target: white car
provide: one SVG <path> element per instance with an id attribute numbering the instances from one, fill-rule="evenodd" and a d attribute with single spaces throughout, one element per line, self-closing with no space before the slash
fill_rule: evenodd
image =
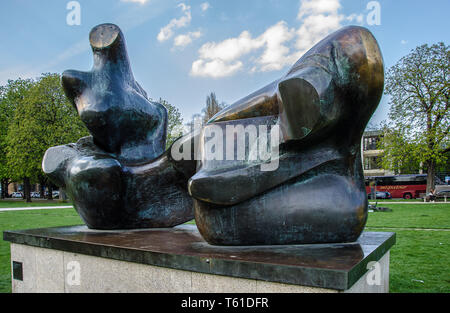
<path id="1" fill-rule="evenodd" d="M 38 192 L 32 192 L 30 193 L 31 197 L 32 198 L 40 198 L 40 193 Z"/>
<path id="2" fill-rule="evenodd" d="M 11 198 L 23 198 L 23 194 L 20 192 L 14 192 L 11 194 Z"/>

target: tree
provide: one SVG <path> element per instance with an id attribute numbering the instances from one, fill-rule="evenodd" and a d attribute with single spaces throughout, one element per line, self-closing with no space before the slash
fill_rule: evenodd
<path id="1" fill-rule="evenodd" d="M 450 95 L 450 84 L 449 80 L 450 68 L 450 54 L 449 47 L 442 42 L 431 46 L 423 45 L 418 47 L 409 54 L 401 59 L 397 64 L 390 68 L 387 74 L 385 93 L 390 96 L 390 104 L 389 121 L 386 126 L 394 136 L 386 136 L 382 143 L 382 147 L 385 152 L 384 161 L 385 165 L 391 164 L 391 169 L 403 157 L 407 156 L 422 164 L 426 168 L 428 176 L 427 183 L 427 194 L 435 185 L 435 178 L 436 166 L 446 161 L 446 152 L 450 151 L 450 141 L 449 137 L 450 125 L 449 99 Z"/>
<path id="2" fill-rule="evenodd" d="M 7 122 L 6 113 L 7 115 L 6 109 L 4 106 L 4 101 L 6 90 L 6 86 L 0 86 L 0 187 L 1 191 L 0 196 L 1 199 L 5 198 L 5 191 L 7 190 L 7 186 L 5 187 L 6 182 L 5 181 L 5 177 L 7 180 L 6 169 L 6 160 L 4 150 L 4 139 L 7 129 Z"/>
<path id="3" fill-rule="evenodd" d="M 412 153 L 418 149 L 417 143 L 406 140 L 402 130 L 394 130 L 389 128 L 386 124 L 382 124 L 382 128 L 384 136 L 378 144 L 379 150 L 384 150 L 384 154 L 381 160 L 381 168 L 389 169 L 396 174 L 413 174 L 418 172 L 421 168 L 417 155 Z"/>
<path id="4" fill-rule="evenodd" d="M 220 105 L 219 103 L 214 92 L 211 92 L 211 94 L 207 96 L 206 102 L 206 106 L 203 110 L 203 120 L 205 124 L 215 115 L 222 110 L 226 105 L 222 102 Z"/>
<path id="5" fill-rule="evenodd" d="M 168 115 L 168 122 L 167 133 L 166 148 L 168 148 L 172 145 L 174 141 L 183 135 L 183 119 L 181 118 L 181 114 L 177 108 L 161 98 L 160 97 L 159 102 L 167 109 Z"/>
<path id="6" fill-rule="evenodd" d="M 14 173 L 13 173 L 8 165 L 7 158 L 7 148 L 8 144 L 7 139 L 7 132 L 16 110 L 17 104 L 23 101 L 26 93 L 34 82 L 30 79 L 22 80 L 24 79 L 18 79 L 16 80 L 9 80 L 6 86 L 0 86 L 0 178 L 2 190 L 1 198 L 7 197 L 8 193 L 8 186 Z"/>
<path id="7" fill-rule="evenodd" d="M 5 143 L 5 139 L 7 130 L 8 116 L 7 118 L 8 113 L 5 100 L 6 96 L 6 90 L 7 90 L 5 86 L 0 86 L 0 190 L 1 188 L 0 198 L 3 199 L 7 196 L 8 182 L 8 178 L 6 162 Z"/>
<path id="8" fill-rule="evenodd" d="M 42 184 L 46 182 L 49 189 L 49 199 L 51 199 L 51 185 L 42 174 L 42 159 L 46 150 L 51 147 L 76 141 L 80 138 L 89 134 L 77 113 L 65 96 L 60 84 L 60 76 L 56 74 L 44 74 L 39 80 L 30 84 L 26 89 L 22 90 L 20 99 L 15 102 L 14 114 L 8 128 L 6 141 L 7 145 L 6 154 L 8 166 L 14 180 L 23 180 L 25 193 L 27 201 L 31 201 L 29 193 L 30 181 L 38 181 Z"/>

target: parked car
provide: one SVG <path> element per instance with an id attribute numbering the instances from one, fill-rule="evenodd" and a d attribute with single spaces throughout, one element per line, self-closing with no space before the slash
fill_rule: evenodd
<path id="1" fill-rule="evenodd" d="M 11 198 L 23 198 L 23 194 L 20 192 L 14 192 L 11 194 Z"/>
<path id="2" fill-rule="evenodd" d="M 40 193 L 38 192 L 32 192 L 30 193 L 31 197 L 32 198 L 40 198 Z"/>
<path id="3" fill-rule="evenodd" d="M 390 193 L 389 192 L 381 191 L 376 191 L 376 199 L 392 199 L 392 197 Z M 369 200 L 370 198 L 371 200 L 372 195 L 370 192 L 368 195 Z"/>
<path id="4" fill-rule="evenodd" d="M 55 191 L 53 191 L 52 194 L 52 198 L 59 198 L 59 191 L 57 190 Z M 48 197 L 48 191 L 45 192 L 45 197 Z"/>

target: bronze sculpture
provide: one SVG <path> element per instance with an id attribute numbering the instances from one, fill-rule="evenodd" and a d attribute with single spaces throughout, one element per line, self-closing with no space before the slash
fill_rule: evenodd
<path id="1" fill-rule="evenodd" d="M 361 137 L 366 126 L 379 103 L 384 85 L 384 69 L 382 56 L 376 40 L 367 29 L 360 27 L 346 27 L 325 38 L 302 57 L 284 77 L 218 113 L 203 130 L 203 143 L 208 141 L 208 128 L 217 127 L 224 129 L 230 125 L 242 124 L 267 125 L 277 124 L 281 132 L 279 151 L 279 165 L 276 170 L 264 172 L 259 169 L 260 164 L 246 160 L 238 162 L 205 158 L 205 152 L 196 173 L 189 181 L 189 192 L 194 197 L 196 223 L 205 240 L 214 245 L 262 245 L 353 242 L 359 237 L 366 223 L 368 202 L 364 186 L 360 150 Z"/>
<path id="2" fill-rule="evenodd" d="M 48 149 L 43 161 L 43 169 L 57 185 L 65 187 L 80 215 L 90 228 L 103 229 L 170 227 L 186 222 L 193 217 L 193 208 L 198 229 L 208 243 L 216 245 L 266 245 L 351 242 L 359 238 L 367 219 L 367 199 L 364 186 L 360 152 L 361 136 L 381 97 L 384 83 L 384 70 L 382 56 L 376 40 L 366 28 L 346 27 L 327 37 L 305 54 L 289 71 L 287 75 L 220 112 L 198 133 L 188 135 L 178 140 L 174 146 L 190 147 L 190 151 L 185 159 L 174 158 L 172 148 L 164 152 L 167 116 L 162 105 L 148 101 L 146 94 L 134 79 L 129 64 L 123 36 L 119 28 L 111 24 L 102 24 L 93 29 L 90 38 L 95 60 L 92 72 L 66 71 L 63 75 L 63 86 L 92 135 L 74 144 Z M 235 158 L 207 158 L 211 129 L 227 133 L 228 127 L 239 128 L 280 129 L 280 137 L 270 139 L 271 146 L 275 141 L 277 167 L 271 170 L 260 170 L 267 160 L 249 160 L 250 151 L 244 158 L 236 158 L 241 153 L 234 144 L 221 153 Z M 247 150 L 254 150 L 255 143 L 244 134 L 243 142 Z M 200 137 L 200 159 L 197 165 L 194 139 Z M 242 140 L 232 132 L 233 141 Z"/>
<path id="3" fill-rule="evenodd" d="M 62 84 L 67 96 L 72 102 L 92 136 L 80 139 L 78 143 L 52 148 L 47 151 L 43 161 L 43 169 L 56 184 L 65 188 L 79 214 L 90 228 L 101 229 L 120 229 L 162 227 L 170 227 L 184 223 L 193 219 L 192 201 L 187 192 L 187 181 L 195 172 L 195 162 L 175 162 L 165 150 L 167 121 L 167 110 L 160 104 L 149 101 L 146 93 L 134 79 L 128 59 L 124 37 L 120 29 L 114 24 L 103 24 L 94 28 L 89 35 L 94 57 L 94 65 L 91 72 L 67 71 L 63 73 Z"/>

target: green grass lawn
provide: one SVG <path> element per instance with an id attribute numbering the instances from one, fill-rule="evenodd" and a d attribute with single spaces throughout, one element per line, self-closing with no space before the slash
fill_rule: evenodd
<path id="1" fill-rule="evenodd" d="M 384 207 L 392 209 L 394 212 L 383 212 L 369 213 L 369 217 L 367 226 L 383 228 L 383 227 L 404 228 L 440 229 L 450 229 L 450 203 L 446 204 L 413 204 L 409 205 L 405 204 L 390 204 L 378 204 L 378 207 Z"/>
<path id="2" fill-rule="evenodd" d="M 390 292 L 397 293 L 450 293 L 450 269 L 449 265 L 450 255 L 450 248 L 449 243 L 450 232 L 436 231 L 399 231 L 394 230 L 397 235 L 397 244 L 391 249 L 390 266 Z"/>
<path id="3" fill-rule="evenodd" d="M 369 213 L 369 218 L 365 231 L 383 231 L 396 232 L 397 244 L 391 249 L 390 282 L 390 291 L 404 293 L 417 292 L 450 293 L 450 287 L 450 204 L 415 204 L 411 205 L 401 204 L 389 204 L 380 206 L 391 208 L 394 212 L 379 212 Z M 422 230 L 424 229 L 436 229 L 434 230 Z"/>
<path id="4" fill-rule="evenodd" d="M 450 292 L 450 269 L 448 265 L 450 258 L 450 231 L 444 231 L 450 229 L 450 204 L 415 204 L 411 205 L 394 203 L 381 206 L 392 208 L 393 212 L 379 213 L 369 213 L 369 217 L 366 231 L 388 231 L 397 233 L 397 243 L 391 250 L 390 285 L 390 292 Z M 0 212 L 0 231 L 8 230 L 76 225 L 82 224 L 81 220 L 73 209 L 57 209 L 53 210 L 44 210 L 8 212 Z M 0 292 L 11 292 L 9 243 L 0 241 Z M 23 201 L 15 207 L 24 207 Z M 5 207 L 5 203 L 0 202 L 0 208 Z M 421 230 L 415 229 L 435 229 L 435 231 Z M 59 201 L 54 201 L 54 205 L 60 205 Z"/>

